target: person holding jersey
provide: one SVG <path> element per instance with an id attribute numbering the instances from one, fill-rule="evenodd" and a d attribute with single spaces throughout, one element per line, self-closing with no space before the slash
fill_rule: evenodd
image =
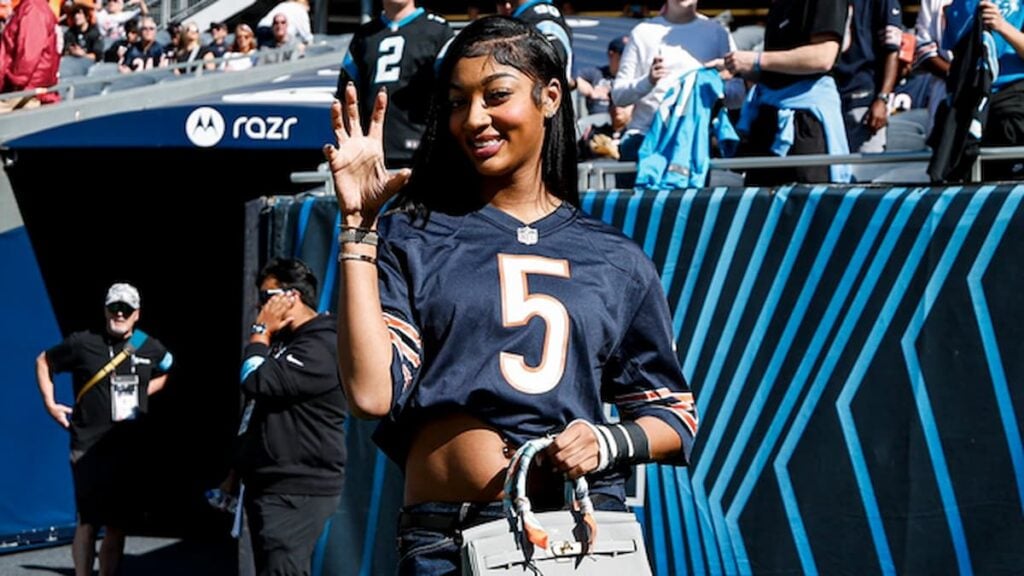
<path id="1" fill-rule="evenodd" d="M 392 167 L 410 166 L 415 152 L 419 146 L 425 126 L 428 100 L 435 78 L 437 57 L 454 33 L 444 18 L 417 7 L 414 0 L 385 0 L 380 17 L 361 26 L 354 35 L 344 60 L 338 81 L 337 98 L 344 99 L 344 87 L 350 81 L 355 84 L 360 101 L 365 105 L 362 114 L 366 117 L 375 94 L 382 89 L 387 91 L 391 101 L 385 133 L 385 157 Z"/>
<path id="2" fill-rule="evenodd" d="M 447 574 L 459 572 L 459 533 L 470 526 L 502 517 L 502 483 L 512 455 L 525 441 L 553 434 L 554 441 L 545 453 L 550 474 L 532 473 L 534 509 L 561 508 L 564 478 L 587 477 L 596 509 L 625 511 L 625 481 L 633 464 L 655 461 L 686 465 L 698 426 L 692 395 L 680 369 L 674 349 L 669 308 L 654 265 L 641 249 L 617 230 L 584 214 L 579 207 L 573 113 L 561 60 L 551 44 L 534 28 L 504 16 L 475 20 L 453 40 L 441 64 L 424 138 L 413 169 L 388 173 L 382 146 L 388 94 L 378 93 L 364 126 L 353 83 L 345 87 L 347 105 L 331 105 L 337 146 L 325 146 L 341 214 L 339 245 L 338 339 L 342 379 L 353 415 L 381 419 L 374 441 L 405 470 L 404 505 L 399 521 L 399 574 Z M 614 402 L 623 421 L 616 426 L 607 421 L 602 402 Z M 392 209 L 380 216 L 383 205 L 393 199 Z"/>
<path id="3" fill-rule="evenodd" d="M 849 0 L 775 0 L 768 9 L 763 52 L 735 51 L 726 56 L 724 64 L 728 72 L 757 84 L 744 105 L 737 129 L 744 138 L 738 156 L 789 156 L 813 154 L 843 155 L 849 152 L 839 92 L 831 72 L 836 64 L 847 28 Z M 749 186 L 775 186 L 794 182 L 809 183 L 845 183 L 851 180 L 849 165 L 812 165 L 793 168 L 747 169 L 744 183 Z"/>

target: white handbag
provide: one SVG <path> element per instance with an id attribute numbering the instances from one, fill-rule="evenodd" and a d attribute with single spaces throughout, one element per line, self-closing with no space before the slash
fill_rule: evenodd
<path id="1" fill-rule="evenodd" d="M 566 500 L 573 503 L 572 510 L 537 513 L 531 511 L 529 499 L 525 496 L 526 476 L 533 456 L 550 444 L 551 438 L 539 438 L 526 443 L 517 451 L 510 464 L 505 481 L 505 509 L 508 519 L 494 521 L 467 529 L 462 532 L 462 571 L 464 576 L 480 576 L 533 573 L 548 576 L 574 575 L 613 576 L 650 576 L 651 570 L 648 561 L 641 527 L 631 512 L 594 511 L 589 496 L 588 486 L 584 477 L 566 484 Z"/>

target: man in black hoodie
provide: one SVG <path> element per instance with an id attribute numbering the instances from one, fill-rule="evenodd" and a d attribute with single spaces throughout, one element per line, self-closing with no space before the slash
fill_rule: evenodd
<path id="1" fill-rule="evenodd" d="M 281 259 L 269 262 L 258 275 L 261 307 L 244 352 L 241 387 L 246 400 L 240 431 L 241 445 L 236 468 L 246 488 L 243 500 L 252 539 L 257 574 L 310 574 L 312 553 L 325 522 L 338 506 L 346 457 L 343 426 L 348 411 L 338 372 L 335 319 L 316 312 L 317 279 L 302 261 Z"/>

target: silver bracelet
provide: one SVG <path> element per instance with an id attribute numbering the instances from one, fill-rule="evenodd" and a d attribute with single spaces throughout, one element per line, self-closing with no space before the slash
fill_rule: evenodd
<path id="1" fill-rule="evenodd" d="M 377 261 L 375 257 L 363 254 L 339 252 L 338 257 L 338 262 L 349 261 L 354 261 L 365 262 L 371 264 L 376 265 Z"/>
<path id="2" fill-rule="evenodd" d="M 343 227 L 340 232 L 338 238 L 339 245 L 349 243 L 364 244 L 372 246 L 377 246 L 379 242 L 379 237 L 376 231 L 364 228 L 348 227 Z"/>

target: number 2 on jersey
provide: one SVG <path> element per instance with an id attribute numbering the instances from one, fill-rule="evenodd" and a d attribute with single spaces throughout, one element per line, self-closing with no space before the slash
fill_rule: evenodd
<path id="1" fill-rule="evenodd" d="M 520 391 L 532 394 L 539 394 L 552 390 L 561 379 L 565 371 L 570 325 L 569 315 L 564 305 L 556 298 L 543 294 L 530 294 L 528 287 L 528 274 L 540 274 L 564 278 L 570 278 L 569 264 L 567 260 L 546 258 L 537 256 L 498 254 L 499 281 L 501 286 L 502 320 L 504 327 L 525 326 L 534 316 L 538 316 L 547 324 L 540 363 L 535 367 L 528 366 L 522 355 L 501 351 L 499 360 L 501 372 L 508 383 Z"/>
<path id="2" fill-rule="evenodd" d="M 401 62 L 404 50 L 405 39 L 401 36 L 391 36 L 382 40 L 378 46 L 378 58 L 374 83 L 382 83 L 399 81 L 401 68 Z"/>

